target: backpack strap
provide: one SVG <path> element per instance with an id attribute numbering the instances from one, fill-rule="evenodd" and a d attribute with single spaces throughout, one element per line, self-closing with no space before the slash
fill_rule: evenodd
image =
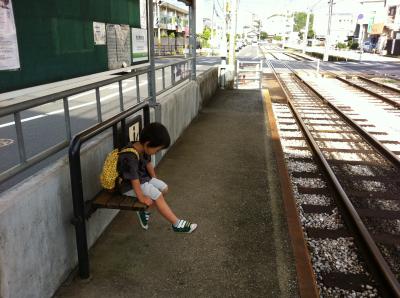
<path id="1" fill-rule="evenodd" d="M 130 152 L 135 154 L 138 160 L 140 159 L 139 154 L 136 149 L 135 149 L 131 147 L 130 148 L 126 148 L 119 151 L 118 154 L 126 153 Z"/>

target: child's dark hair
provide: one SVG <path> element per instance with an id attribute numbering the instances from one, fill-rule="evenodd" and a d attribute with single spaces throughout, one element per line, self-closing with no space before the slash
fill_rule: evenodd
<path id="1" fill-rule="evenodd" d="M 162 146 L 163 149 L 168 148 L 170 145 L 170 137 L 168 132 L 165 126 L 160 123 L 154 122 L 155 123 L 151 123 L 143 128 L 140 134 L 139 139 L 141 144 L 146 144 L 144 143 L 149 142 L 148 146 L 151 147 L 155 147 Z"/>

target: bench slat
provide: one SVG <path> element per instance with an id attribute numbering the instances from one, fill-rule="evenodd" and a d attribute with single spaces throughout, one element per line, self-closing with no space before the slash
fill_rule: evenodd
<path id="1" fill-rule="evenodd" d="M 131 198 L 127 196 L 116 194 L 111 193 L 106 191 L 102 191 L 94 198 L 93 203 L 94 207 L 98 208 L 115 209 L 129 210 L 138 211 L 146 210 L 147 206 L 137 201 L 135 201 Z"/>
<path id="2" fill-rule="evenodd" d="M 120 195 L 115 195 L 110 198 L 110 199 L 107 203 L 107 208 L 115 209 L 119 209 L 120 204 L 124 197 Z"/>
<path id="3" fill-rule="evenodd" d="M 111 198 L 112 194 L 105 191 L 102 191 L 97 195 L 93 201 L 93 203 L 96 207 L 105 206 L 106 206 L 109 199 Z"/>

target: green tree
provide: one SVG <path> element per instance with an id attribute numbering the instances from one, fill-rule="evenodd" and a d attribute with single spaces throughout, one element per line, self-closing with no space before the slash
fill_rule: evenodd
<path id="1" fill-rule="evenodd" d="M 202 38 L 208 41 L 211 37 L 211 28 L 210 28 L 207 26 L 205 26 L 202 33 Z"/>
<path id="2" fill-rule="evenodd" d="M 300 32 L 300 31 L 305 29 L 307 16 L 307 13 L 303 12 L 297 12 L 295 13 L 294 14 L 294 26 L 293 30 L 296 32 Z M 314 16 L 313 14 L 310 14 L 309 27 L 308 34 L 307 32 L 307 37 L 311 38 L 314 34 L 313 29 L 312 31 L 313 26 Z"/>
<path id="3" fill-rule="evenodd" d="M 268 35 L 267 32 L 261 31 L 260 34 L 260 39 L 262 40 L 266 40 Z"/>
<path id="4" fill-rule="evenodd" d="M 202 33 L 197 35 L 199 38 L 200 36 L 200 43 L 202 48 L 206 48 L 210 47 L 210 42 L 212 31 L 210 27 L 206 26 L 205 26 Z"/>

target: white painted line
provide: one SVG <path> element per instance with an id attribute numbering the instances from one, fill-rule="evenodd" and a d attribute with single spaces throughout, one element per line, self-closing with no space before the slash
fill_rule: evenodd
<path id="1" fill-rule="evenodd" d="M 9 139 L 0 139 L 0 148 L 3 147 L 10 145 L 15 142 L 13 141 L 15 140 Z"/>
<path id="2" fill-rule="evenodd" d="M 41 118 L 57 114 L 64 113 L 64 109 L 60 109 L 51 112 L 26 118 L 21 120 L 22 123 Z M 77 105 L 69 108 L 70 111 L 84 107 L 97 104 L 95 103 L 97 102 L 88 102 L 88 103 Z M 116 96 L 119 96 L 119 92 L 116 92 L 101 98 L 99 102 L 104 102 Z M 9 126 L 15 125 L 14 121 L 6 123 L 0 125 L 0 128 L 8 127 Z M 136 84 L 135 86 L 128 88 L 122 91 L 127 92 L 136 89 Z M 93 90 L 85 92 L 84 91 L 85 95 L 87 95 L 95 91 Z M 147 80 L 146 82 L 140 83 L 139 86 L 142 86 L 147 84 Z M 160 80 L 161 77 L 156 78 Z M 81 94 L 77 94 L 80 95 L 81 97 Z"/>

